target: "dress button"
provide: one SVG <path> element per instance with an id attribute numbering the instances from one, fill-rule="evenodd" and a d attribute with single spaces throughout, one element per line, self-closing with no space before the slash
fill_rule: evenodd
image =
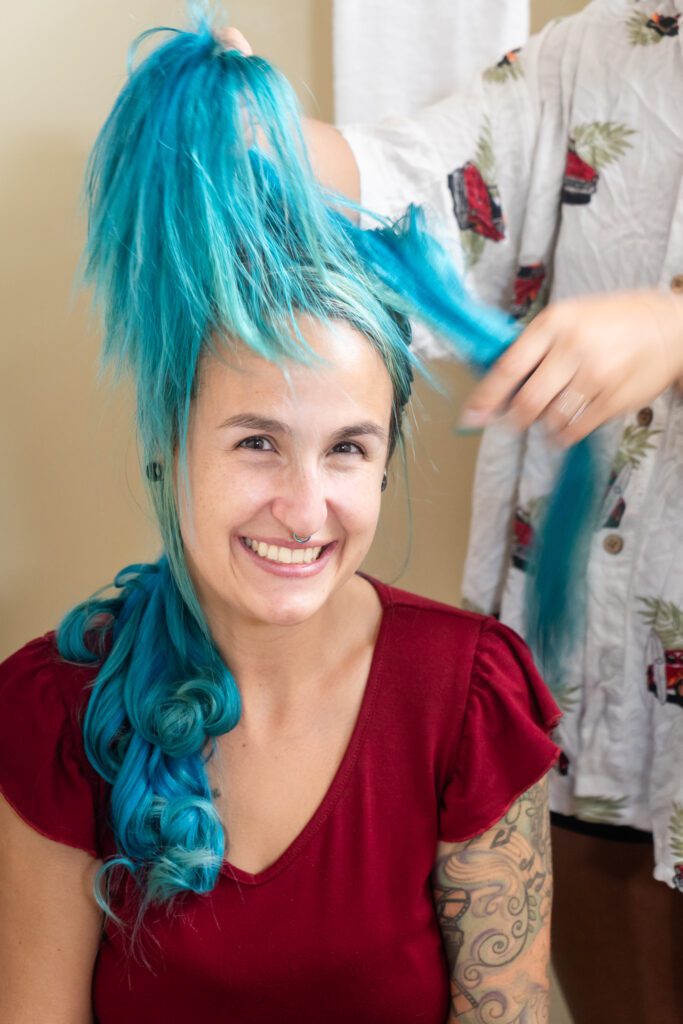
<path id="1" fill-rule="evenodd" d="M 649 407 L 645 407 L 637 412 L 637 424 L 643 427 L 648 427 L 652 423 L 653 417 L 653 410 Z"/>
<path id="2" fill-rule="evenodd" d="M 623 539 L 617 534 L 609 534 L 603 541 L 603 547 L 606 552 L 613 555 L 619 554 L 622 550 L 624 545 Z"/>
<path id="3" fill-rule="evenodd" d="M 683 294 L 683 273 L 677 274 L 671 279 L 670 285 L 671 291 L 677 294 Z"/>

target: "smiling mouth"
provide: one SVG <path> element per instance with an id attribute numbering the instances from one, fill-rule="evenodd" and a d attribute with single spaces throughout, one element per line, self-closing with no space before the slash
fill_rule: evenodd
<path id="1" fill-rule="evenodd" d="M 249 548 L 259 557 L 269 562 L 286 565 L 306 565 L 317 561 L 330 545 L 328 544 L 322 546 L 293 548 L 270 545 L 243 535 L 240 539 L 245 546 Z"/>

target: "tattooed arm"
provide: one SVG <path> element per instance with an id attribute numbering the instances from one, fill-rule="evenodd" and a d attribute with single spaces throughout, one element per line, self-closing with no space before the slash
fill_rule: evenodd
<path id="1" fill-rule="evenodd" d="M 462 843 L 440 843 L 433 878 L 434 898 L 449 965 L 450 983 L 450 1024 L 547 1024 L 549 1011 L 549 934 L 552 887 L 547 782 L 543 779 L 515 802 L 502 820 L 482 835 Z"/>

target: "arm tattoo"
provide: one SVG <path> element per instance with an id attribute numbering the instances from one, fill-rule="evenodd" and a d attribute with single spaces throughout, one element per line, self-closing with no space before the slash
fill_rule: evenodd
<path id="1" fill-rule="evenodd" d="M 546 779 L 541 781 L 518 799 L 499 823 L 482 835 L 463 843 L 440 843 L 433 879 L 434 900 L 449 965 L 450 981 L 450 1023 L 471 1024 L 547 1024 L 549 1009 L 548 957 L 552 884 L 549 822 Z"/>

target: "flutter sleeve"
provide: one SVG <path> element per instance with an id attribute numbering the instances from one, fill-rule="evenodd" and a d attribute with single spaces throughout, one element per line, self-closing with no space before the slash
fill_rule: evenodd
<path id="1" fill-rule="evenodd" d="M 92 672 L 61 661 L 54 645 L 54 638 L 49 635 L 29 643 L 0 665 L 0 792 L 23 820 L 41 834 L 55 841 L 84 850 L 96 857 L 101 855 L 99 848 L 98 808 L 102 805 L 104 785 L 89 764 L 84 750 L 80 723 L 88 679 Z"/>
<path id="2" fill-rule="evenodd" d="M 556 760 L 560 751 L 549 735 L 562 715 L 535 668 L 530 652 L 522 640 L 511 630 L 493 620 L 487 620 L 480 635 L 471 673 L 469 693 L 461 734 L 456 747 L 450 774 L 441 797 L 439 837 L 442 841 L 461 842 L 483 833 L 502 818 L 515 800 L 542 778 Z"/>

